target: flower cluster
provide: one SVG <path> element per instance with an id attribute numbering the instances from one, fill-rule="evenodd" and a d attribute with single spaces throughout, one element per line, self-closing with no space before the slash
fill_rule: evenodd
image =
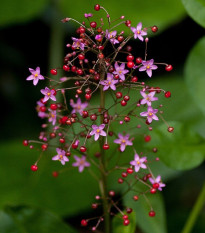
<path id="1" fill-rule="evenodd" d="M 95 14 L 89 13 L 84 15 L 88 22 L 81 23 L 71 18 L 64 18 L 62 22 L 74 21 L 80 25 L 77 30 L 78 36 L 72 37 L 70 42 L 66 45 L 68 50 L 62 68 L 66 74 L 62 77 L 58 77 L 58 69 L 51 69 L 52 80 L 40 74 L 40 68 L 33 69 L 29 68 L 31 75 L 26 78 L 36 86 L 40 80 L 49 79 L 50 85 L 41 90 L 42 99 L 38 101 L 36 109 L 39 117 L 45 120 L 38 140 L 24 140 L 23 145 L 33 148 L 40 144 L 43 152 L 51 146 L 54 138 L 58 140 L 59 144 L 56 148 L 57 155 L 53 153 L 51 157 L 52 161 L 59 161 L 62 165 L 73 167 L 80 172 L 91 170 L 94 165 L 102 173 L 103 181 L 107 178 L 108 171 L 122 170 L 122 178 L 118 178 L 118 183 L 123 184 L 127 176 L 133 174 L 133 183 L 129 182 L 129 190 L 133 190 L 137 182 L 144 183 L 147 189 L 142 191 L 133 197 L 135 201 L 141 196 L 160 191 L 164 186 L 159 175 L 155 178 L 151 171 L 149 164 L 149 155 L 143 156 L 143 152 L 136 152 L 135 141 L 144 136 L 145 142 L 152 140 L 149 135 L 145 137 L 143 133 L 135 133 L 140 129 L 142 124 L 151 131 L 153 129 L 151 125 L 153 120 L 158 121 L 163 112 L 158 109 L 163 106 L 158 104 L 160 94 L 164 94 L 167 99 L 172 94 L 158 87 L 150 87 L 140 78 L 141 72 L 145 71 L 148 77 L 152 78 L 152 71 L 158 69 L 158 65 L 164 65 L 167 71 L 172 71 L 172 66 L 165 63 L 157 63 L 152 59 L 148 60 L 147 55 L 143 58 L 132 55 L 132 47 L 127 45 L 130 39 L 138 40 L 139 44 L 146 43 L 146 48 L 149 40 L 147 36 L 150 28 L 143 28 L 141 21 L 135 27 L 131 27 L 131 20 L 125 20 L 123 15 L 118 19 L 120 23 L 112 25 L 109 15 L 103 7 L 97 4 L 95 8 L 96 12 L 102 9 L 106 12 L 109 28 L 105 28 L 103 19 L 98 23 L 92 19 Z M 102 199 L 107 202 L 109 209 L 114 208 L 119 209 L 114 201 L 114 191 L 110 191 L 107 196 L 107 189 L 103 185 Z M 124 31 L 114 30 L 121 24 L 126 26 L 129 36 L 125 37 Z M 94 155 L 90 153 L 90 148 L 99 142 L 99 149 Z M 119 159 L 128 156 L 130 161 L 125 167 Z M 115 166 L 111 168 L 107 165 L 112 157 L 116 162 Z M 31 166 L 31 170 L 37 171 L 39 160 Z M 123 216 L 124 226 L 129 224 L 128 218 Z M 69 100 L 67 93 L 72 94 L 75 90 L 75 96 Z M 86 226 L 89 220 L 82 220 L 81 224 Z M 174 128 L 169 126 L 167 131 L 172 132 Z M 155 33 L 156 25 L 150 29 Z M 114 148 L 115 153 L 111 152 L 110 147 Z M 154 216 L 151 207 L 150 216 Z M 119 59 L 124 54 L 124 60 Z M 96 229 L 100 221 L 92 230 Z M 59 172 L 54 172 L 56 177 Z M 105 219 L 108 214 L 104 213 Z"/>

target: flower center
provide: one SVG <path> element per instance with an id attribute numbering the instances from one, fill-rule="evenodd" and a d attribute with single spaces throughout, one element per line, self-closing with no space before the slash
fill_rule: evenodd
<path id="1" fill-rule="evenodd" d="M 123 143 L 127 142 L 123 139 L 120 141 Z"/>
<path id="2" fill-rule="evenodd" d="M 140 34 L 140 31 L 138 29 L 137 34 Z"/>
<path id="3" fill-rule="evenodd" d="M 150 69 L 150 66 L 149 65 L 145 68 Z"/>
<path id="4" fill-rule="evenodd" d="M 50 96 L 51 94 L 52 93 L 48 92 L 47 95 Z"/>
<path id="5" fill-rule="evenodd" d="M 153 113 L 151 112 L 148 113 L 149 116 L 153 116 Z"/>
<path id="6" fill-rule="evenodd" d="M 146 100 L 150 102 L 151 101 L 150 97 L 147 97 Z"/>
<path id="7" fill-rule="evenodd" d="M 38 74 L 36 74 L 35 73 L 34 78 L 37 78 L 38 76 Z"/>
<path id="8" fill-rule="evenodd" d="M 96 132 L 99 133 L 100 133 L 100 129 L 97 129 Z"/>
<path id="9" fill-rule="evenodd" d="M 137 162 L 138 166 L 140 163 L 138 160 Z"/>
<path id="10" fill-rule="evenodd" d="M 110 86 L 111 82 L 111 81 L 109 81 L 108 83 Z"/>
<path id="11" fill-rule="evenodd" d="M 59 161 L 63 159 L 63 155 L 59 155 Z"/>

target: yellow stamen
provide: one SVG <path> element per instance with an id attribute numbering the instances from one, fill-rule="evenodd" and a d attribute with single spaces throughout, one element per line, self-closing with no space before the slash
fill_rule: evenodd
<path id="1" fill-rule="evenodd" d="M 96 132 L 99 133 L 100 131 L 100 129 L 97 129 Z"/>
<path id="2" fill-rule="evenodd" d="M 149 65 L 145 68 L 149 69 L 151 67 Z"/>

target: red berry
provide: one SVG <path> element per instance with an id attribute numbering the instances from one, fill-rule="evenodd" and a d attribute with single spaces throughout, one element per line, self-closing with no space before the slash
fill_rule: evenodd
<path id="1" fill-rule="evenodd" d="M 145 142 L 147 142 L 151 141 L 151 137 L 152 136 L 148 135 L 144 137 Z"/>
<path id="2" fill-rule="evenodd" d="M 78 75 L 82 75 L 83 74 L 83 70 L 81 69 L 77 69 L 77 71 L 76 71 Z"/>
<path id="3" fill-rule="evenodd" d="M 133 196 L 134 201 L 136 201 L 140 198 L 136 195 Z"/>
<path id="4" fill-rule="evenodd" d="M 79 29 L 79 31 L 81 34 L 85 33 L 85 28 L 81 26 Z"/>
<path id="5" fill-rule="evenodd" d="M 128 219 L 128 215 L 123 215 L 123 217 L 121 218 L 125 219 L 123 220 Z"/>
<path id="6" fill-rule="evenodd" d="M 130 121 L 130 117 L 129 116 L 125 116 L 124 119 L 125 122 L 129 122 Z"/>
<path id="7" fill-rule="evenodd" d="M 41 112 L 45 112 L 46 111 L 46 107 L 45 106 L 41 106 L 40 109 Z"/>
<path id="8" fill-rule="evenodd" d="M 129 101 L 130 97 L 127 95 L 126 94 L 123 98 L 126 102 Z"/>
<path id="9" fill-rule="evenodd" d="M 53 95 L 56 95 L 57 93 L 55 89 L 53 88 L 50 90 L 54 92 Z"/>
<path id="10" fill-rule="evenodd" d="M 41 149 L 42 147 L 43 152 L 44 151 L 48 148 L 48 145 L 46 144 L 42 144 Z"/>
<path id="11" fill-rule="evenodd" d="M 125 226 L 129 225 L 130 221 L 127 219 L 126 218 L 123 222 L 124 227 Z"/>
<path id="12" fill-rule="evenodd" d="M 158 189 L 159 187 L 159 183 L 155 183 L 151 186 L 155 189 Z"/>
<path id="13" fill-rule="evenodd" d="M 126 172 L 122 172 L 121 176 L 122 174 L 122 177 L 126 178 L 124 177 L 127 177 L 128 174 Z"/>
<path id="14" fill-rule="evenodd" d="M 69 151 L 68 151 L 64 154 L 68 157 L 71 156 L 71 152 Z"/>
<path id="15" fill-rule="evenodd" d="M 96 28 L 97 24 L 94 20 L 93 22 L 90 23 L 90 25 L 92 28 Z"/>
<path id="16" fill-rule="evenodd" d="M 107 150 L 111 147 L 107 144 L 104 144 L 103 147 L 104 150 Z"/>
<path id="17" fill-rule="evenodd" d="M 166 93 L 164 94 L 166 98 L 170 98 L 171 96 L 171 92 L 170 91 L 166 91 L 168 92 L 164 92 Z"/>
<path id="18" fill-rule="evenodd" d="M 90 100 L 92 95 L 87 93 L 85 95 L 86 100 Z"/>
<path id="19" fill-rule="evenodd" d="M 152 32 L 154 32 L 154 33 L 158 31 L 158 27 L 156 26 L 152 26 L 154 27 L 151 27 Z"/>
<path id="20" fill-rule="evenodd" d="M 78 57 L 79 60 L 84 60 L 85 59 L 85 55 L 83 54 L 79 54 Z"/>
<path id="21" fill-rule="evenodd" d="M 156 211 L 151 210 L 149 213 L 150 218 L 151 217 L 154 217 L 156 213 L 154 212 Z"/>
<path id="22" fill-rule="evenodd" d="M 131 21 L 130 20 L 126 20 L 125 23 L 126 26 L 129 27 L 131 26 Z"/>
<path id="23" fill-rule="evenodd" d="M 168 127 L 168 132 L 173 132 L 174 131 L 174 127 Z"/>
<path id="24" fill-rule="evenodd" d="M 118 99 L 122 98 L 122 93 L 121 92 L 117 92 L 116 94 L 116 98 L 118 98 Z"/>
<path id="25" fill-rule="evenodd" d="M 100 80 L 100 75 L 99 74 L 95 74 L 94 78 L 96 81 Z"/>
<path id="26" fill-rule="evenodd" d="M 88 224 L 87 220 L 83 219 L 81 221 L 81 226 L 85 226 L 84 227 L 88 225 Z"/>
<path id="27" fill-rule="evenodd" d="M 87 118 L 89 115 L 88 111 L 84 111 L 83 110 L 82 115 L 83 118 Z"/>
<path id="28" fill-rule="evenodd" d="M 127 173 L 132 174 L 133 173 L 133 169 L 131 168 L 127 168 Z"/>
<path id="29" fill-rule="evenodd" d="M 131 52 L 132 50 L 132 46 L 129 46 L 129 44 L 126 48 L 127 52 Z"/>
<path id="30" fill-rule="evenodd" d="M 97 48 L 100 50 L 103 50 L 104 48 L 105 47 L 101 45 Z"/>
<path id="31" fill-rule="evenodd" d="M 68 65 L 64 65 L 63 68 L 63 70 L 68 71 L 70 70 L 70 67 Z"/>
<path id="32" fill-rule="evenodd" d="M 52 176 L 54 177 L 58 177 L 59 173 L 57 171 L 53 171 Z"/>
<path id="33" fill-rule="evenodd" d="M 127 209 L 126 207 L 126 211 L 128 214 L 132 213 L 133 209 L 128 207 Z"/>
<path id="34" fill-rule="evenodd" d="M 72 146 L 73 149 L 75 149 L 79 146 L 78 145 L 73 143 Z"/>
<path id="35" fill-rule="evenodd" d="M 23 140 L 23 144 L 24 146 L 28 146 L 29 142 L 28 140 Z"/>
<path id="36" fill-rule="evenodd" d="M 146 176 L 147 179 L 151 178 L 152 176 L 149 172 Z"/>
<path id="37" fill-rule="evenodd" d="M 50 72 L 52 75 L 57 75 L 57 69 L 51 69 Z"/>
<path id="38" fill-rule="evenodd" d="M 33 171 L 37 171 L 38 170 L 38 166 L 36 165 L 31 165 L 31 170 Z"/>
<path id="39" fill-rule="evenodd" d="M 129 68 L 133 68 L 134 64 L 134 62 L 130 61 L 128 62 L 127 63 L 127 67 Z"/>
<path id="40" fill-rule="evenodd" d="M 90 118 L 93 122 L 94 121 L 97 119 L 97 115 L 96 114 L 92 114 L 91 116 L 90 114 Z"/>
<path id="41" fill-rule="evenodd" d="M 51 110 L 56 110 L 58 106 L 55 104 L 51 104 L 50 107 Z"/>
<path id="42" fill-rule="evenodd" d="M 103 53 L 99 53 L 98 56 L 99 59 L 103 59 L 104 58 L 104 54 Z"/>
<path id="43" fill-rule="evenodd" d="M 151 194 L 154 194 L 158 191 L 154 188 L 151 188 L 150 191 Z"/>
<path id="44" fill-rule="evenodd" d="M 126 57 L 127 61 L 133 61 L 134 60 L 134 56 L 133 55 L 129 55 Z"/>
<path id="45" fill-rule="evenodd" d="M 100 5 L 98 4 L 97 3 L 94 7 L 95 10 L 98 11 L 100 10 Z"/>
<path id="46" fill-rule="evenodd" d="M 119 178 L 118 181 L 119 184 L 121 184 L 125 181 L 121 178 Z"/>
<path id="47" fill-rule="evenodd" d="M 121 101 L 121 106 L 126 106 L 127 104 L 128 103 L 124 100 Z"/>
<path id="48" fill-rule="evenodd" d="M 141 57 L 137 57 L 136 59 L 136 63 L 139 64 L 141 64 L 142 60 L 142 58 Z"/>
<path id="49" fill-rule="evenodd" d="M 92 203 L 91 207 L 93 208 L 91 209 L 97 209 L 98 205 L 97 203 Z"/>
<path id="50" fill-rule="evenodd" d="M 64 142 L 65 144 L 65 138 L 61 138 L 60 137 L 59 142 L 63 144 Z"/>
<path id="51" fill-rule="evenodd" d="M 80 149 L 81 152 L 83 153 L 87 151 L 87 148 L 85 146 L 81 146 Z"/>
<path id="52" fill-rule="evenodd" d="M 109 192 L 109 196 L 113 196 L 111 197 L 115 196 L 115 192 L 112 190 L 110 191 Z"/>
<path id="53" fill-rule="evenodd" d="M 76 66 L 72 66 L 71 69 L 72 72 L 76 72 L 77 69 Z"/>
<path id="54" fill-rule="evenodd" d="M 131 78 L 131 82 L 133 82 L 134 83 L 138 81 L 138 78 L 135 76 Z"/>
<path id="55" fill-rule="evenodd" d="M 57 135 L 53 132 L 51 132 L 50 135 L 51 138 L 55 138 L 56 136 Z"/>
<path id="56" fill-rule="evenodd" d="M 173 69 L 173 66 L 171 65 L 166 65 L 165 70 L 169 72 Z"/>
<path id="57" fill-rule="evenodd" d="M 125 38 L 121 35 L 117 37 L 117 40 L 120 42 L 122 42 L 124 39 Z"/>

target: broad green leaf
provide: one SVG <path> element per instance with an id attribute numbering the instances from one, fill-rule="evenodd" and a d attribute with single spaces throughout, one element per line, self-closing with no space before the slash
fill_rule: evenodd
<path id="1" fill-rule="evenodd" d="M 205 115 L 205 97 L 204 93 L 205 79 L 204 65 L 205 55 L 205 37 L 201 38 L 203 39 L 200 39 L 191 51 L 186 62 L 185 69 L 185 78 L 189 91 L 192 96 L 195 103 L 203 112 Z"/>
<path id="2" fill-rule="evenodd" d="M 89 173 L 87 169 L 81 174 L 79 173 L 77 168 L 72 167 L 73 160 L 71 157 L 69 164 L 62 166 L 59 161 L 54 162 L 51 159 L 56 153 L 55 149 L 51 150 L 44 154 L 38 165 L 39 168 L 37 172 L 31 172 L 30 167 L 39 157 L 40 153 L 38 151 L 23 147 L 21 142 L 17 141 L 15 142 L 7 142 L 0 145 L 1 162 L 0 167 L 0 174 L 2 178 L 0 184 L 0 208 L 8 204 L 17 205 L 21 204 L 38 206 L 49 209 L 61 215 L 73 216 L 79 212 L 82 212 L 89 208 L 96 194 L 99 194 L 98 187 L 98 183 Z M 61 172 L 57 178 L 52 176 L 52 171 L 59 171 Z"/>
<path id="3" fill-rule="evenodd" d="M 205 27 L 205 1 L 203 0 L 182 0 L 182 4 L 183 3 L 186 10 L 190 17 L 199 24 L 203 27 Z"/>
<path id="4" fill-rule="evenodd" d="M 40 15 L 45 8 L 45 7 L 48 2 L 48 0 L 34 0 L 36 1 L 30 0 L 17 0 L 19 1 L 11 0 L 1 0 L 0 15 L 0 26 L 2 26 L 10 24 L 14 24 L 26 21 L 30 19 Z M 39 33 L 40 32 L 36 32 L 35 31 L 34 36 Z"/>
<path id="5" fill-rule="evenodd" d="M 158 151 L 157 156 L 168 166 L 174 169 L 179 170 L 184 170 L 191 169 L 200 165 L 204 160 L 205 156 L 205 147 L 204 140 L 196 133 L 192 130 L 181 123 L 177 122 L 170 122 L 170 125 L 174 127 L 174 133 L 168 133 L 166 125 L 162 125 L 150 133 L 152 140 L 146 146 L 152 148 L 153 146 L 157 147 Z"/>
<path id="6" fill-rule="evenodd" d="M 141 195 L 138 201 L 134 201 L 132 197 L 137 194 L 133 192 L 129 192 L 124 198 L 124 204 L 127 206 L 131 206 L 135 212 L 136 214 L 137 225 L 144 231 L 142 232 L 148 233 L 152 232 L 153 233 L 165 233 L 167 232 L 166 225 L 166 216 L 163 199 L 160 193 L 146 195 L 149 201 L 149 203 L 147 203 L 146 199 Z M 154 217 L 149 217 L 149 211 L 151 210 L 150 203 L 155 213 L 156 211 L 156 216 Z"/>
<path id="7" fill-rule="evenodd" d="M 113 218 L 112 223 L 112 232 L 115 233 L 135 233 L 136 225 L 136 214 L 135 212 L 131 212 L 133 213 L 129 214 L 129 221 L 130 221 L 129 225 L 125 226 L 123 224 L 122 214 L 118 214 Z"/>
<path id="8" fill-rule="evenodd" d="M 71 1 L 63 0 L 61 6 L 62 11 L 66 17 L 71 17 L 76 19 L 80 21 L 85 20 L 84 13 L 92 12 L 96 16 L 106 18 L 106 13 L 102 9 L 98 12 L 94 11 L 94 5 L 99 4 L 105 7 L 111 17 L 111 21 L 117 19 L 124 14 L 125 19 L 130 19 L 132 22 L 132 26 L 136 26 L 138 22 L 143 22 L 143 26 L 147 27 L 157 25 L 161 30 L 175 23 L 180 20 L 184 17 L 185 13 L 183 6 L 180 1 L 176 0 L 168 1 L 170 0 L 157 0 L 153 1 L 147 0 L 139 1 L 141 0 L 129 1 L 125 1 L 121 0 L 115 1 L 104 0 L 102 3 L 96 0 L 88 3 L 87 1 Z M 126 31 L 126 27 L 121 27 L 121 29 Z"/>
<path id="9" fill-rule="evenodd" d="M 42 233 L 76 233 L 79 232 L 73 229 L 73 228 L 66 224 L 58 217 L 52 213 L 48 211 L 30 207 L 7 207 L 2 211 L 0 211 L 0 232 L 5 233 L 37 233 L 35 232 Z"/>

